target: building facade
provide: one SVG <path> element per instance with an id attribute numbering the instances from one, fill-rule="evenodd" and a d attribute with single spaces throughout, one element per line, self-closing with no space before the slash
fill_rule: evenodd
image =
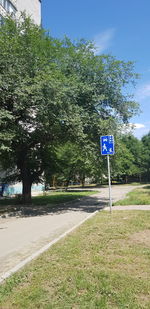
<path id="1" fill-rule="evenodd" d="M 2 22 L 4 17 L 8 14 L 14 16 L 15 16 L 18 18 L 20 15 L 20 13 L 25 11 L 27 15 L 29 15 L 35 24 L 40 25 L 41 23 L 41 0 L 0 0 L 0 22 Z"/>

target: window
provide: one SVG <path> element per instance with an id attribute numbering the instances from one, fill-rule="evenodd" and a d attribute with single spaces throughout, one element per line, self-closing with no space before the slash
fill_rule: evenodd
<path id="1" fill-rule="evenodd" d="M 6 0 L 0 0 L 0 4 L 5 8 L 6 2 Z"/>
<path id="2" fill-rule="evenodd" d="M 0 0 L 0 3 L 8 13 L 14 15 L 16 13 L 16 9 L 12 3 L 8 0 Z"/>
<path id="3" fill-rule="evenodd" d="M 11 3 L 12 2 L 7 1 L 7 12 L 9 12 L 11 14 L 15 14 L 16 13 L 16 9 L 15 8 Z"/>
<path id="4" fill-rule="evenodd" d="M 0 16 L 0 24 L 1 26 L 4 22 L 4 18 L 1 14 Z"/>

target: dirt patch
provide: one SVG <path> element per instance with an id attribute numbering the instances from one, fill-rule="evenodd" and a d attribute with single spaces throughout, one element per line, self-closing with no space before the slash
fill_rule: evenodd
<path id="1" fill-rule="evenodd" d="M 146 295 L 143 294 L 143 295 L 138 296 L 137 298 L 140 304 L 144 306 L 142 307 L 143 309 L 146 304 L 148 305 L 150 302 L 150 296 Z"/>
<path id="2" fill-rule="evenodd" d="M 146 230 L 136 233 L 132 234 L 130 238 L 130 240 L 131 240 L 135 243 L 144 244 L 145 246 L 150 248 L 150 230 Z"/>

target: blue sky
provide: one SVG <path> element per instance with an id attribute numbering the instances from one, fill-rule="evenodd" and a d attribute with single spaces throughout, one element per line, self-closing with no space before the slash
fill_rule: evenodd
<path id="1" fill-rule="evenodd" d="M 130 120 L 134 123 L 136 128 L 134 134 L 139 138 L 150 131 L 150 34 L 150 0 L 102 0 L 104 1 L 96 0 L 43 0 L 42 7 L 42 17 L 43 27 L 50 30 L 51 35 L 56 37 L 61 38 L 65 35 L 72 39 L 77 39 L 84 38 L 94 40 L 97 47 L 97 52 L 102 53 L 109 53 L 124 61 L 135 61 L 135 71 L 141 75 L 136 87 L 136 89 L 132 89 L 132 93 L 140 104 L 142 113 Z"/>

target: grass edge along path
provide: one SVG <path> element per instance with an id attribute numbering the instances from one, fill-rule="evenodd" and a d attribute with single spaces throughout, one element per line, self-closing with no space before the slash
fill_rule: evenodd
<path id="1" fill-rule="evenodd" d="M 141 188 L 137 188 L 132 191 L 128 193 L 127 194 L 125 198 L 114 203 L 113 202 L 113 206 L 117 206 L 118 205 L 122 206 L 131 205 L 150 205 L 150 185 L 148 185 Z"/>
<path id="2" fill-rule="evenodd" d="M 9 278 L 0 288 L 0 308 L 6 309 L 13 308 L 54 308 L 58 309 L 87 308 L 96 308 L 107 309 L 114 308 L 149 309 L 150 273 L 149 262 L 150 252 L 149 248 L 150 242 L 150 224 L 150 212 L 146 211 L 114 211 L 112 215 L 105 212 L 100 212 L 93 218 L 89 220 L 74 232 L 56 244 L 49 250 L 28 265 L 21 271 Z"/>

